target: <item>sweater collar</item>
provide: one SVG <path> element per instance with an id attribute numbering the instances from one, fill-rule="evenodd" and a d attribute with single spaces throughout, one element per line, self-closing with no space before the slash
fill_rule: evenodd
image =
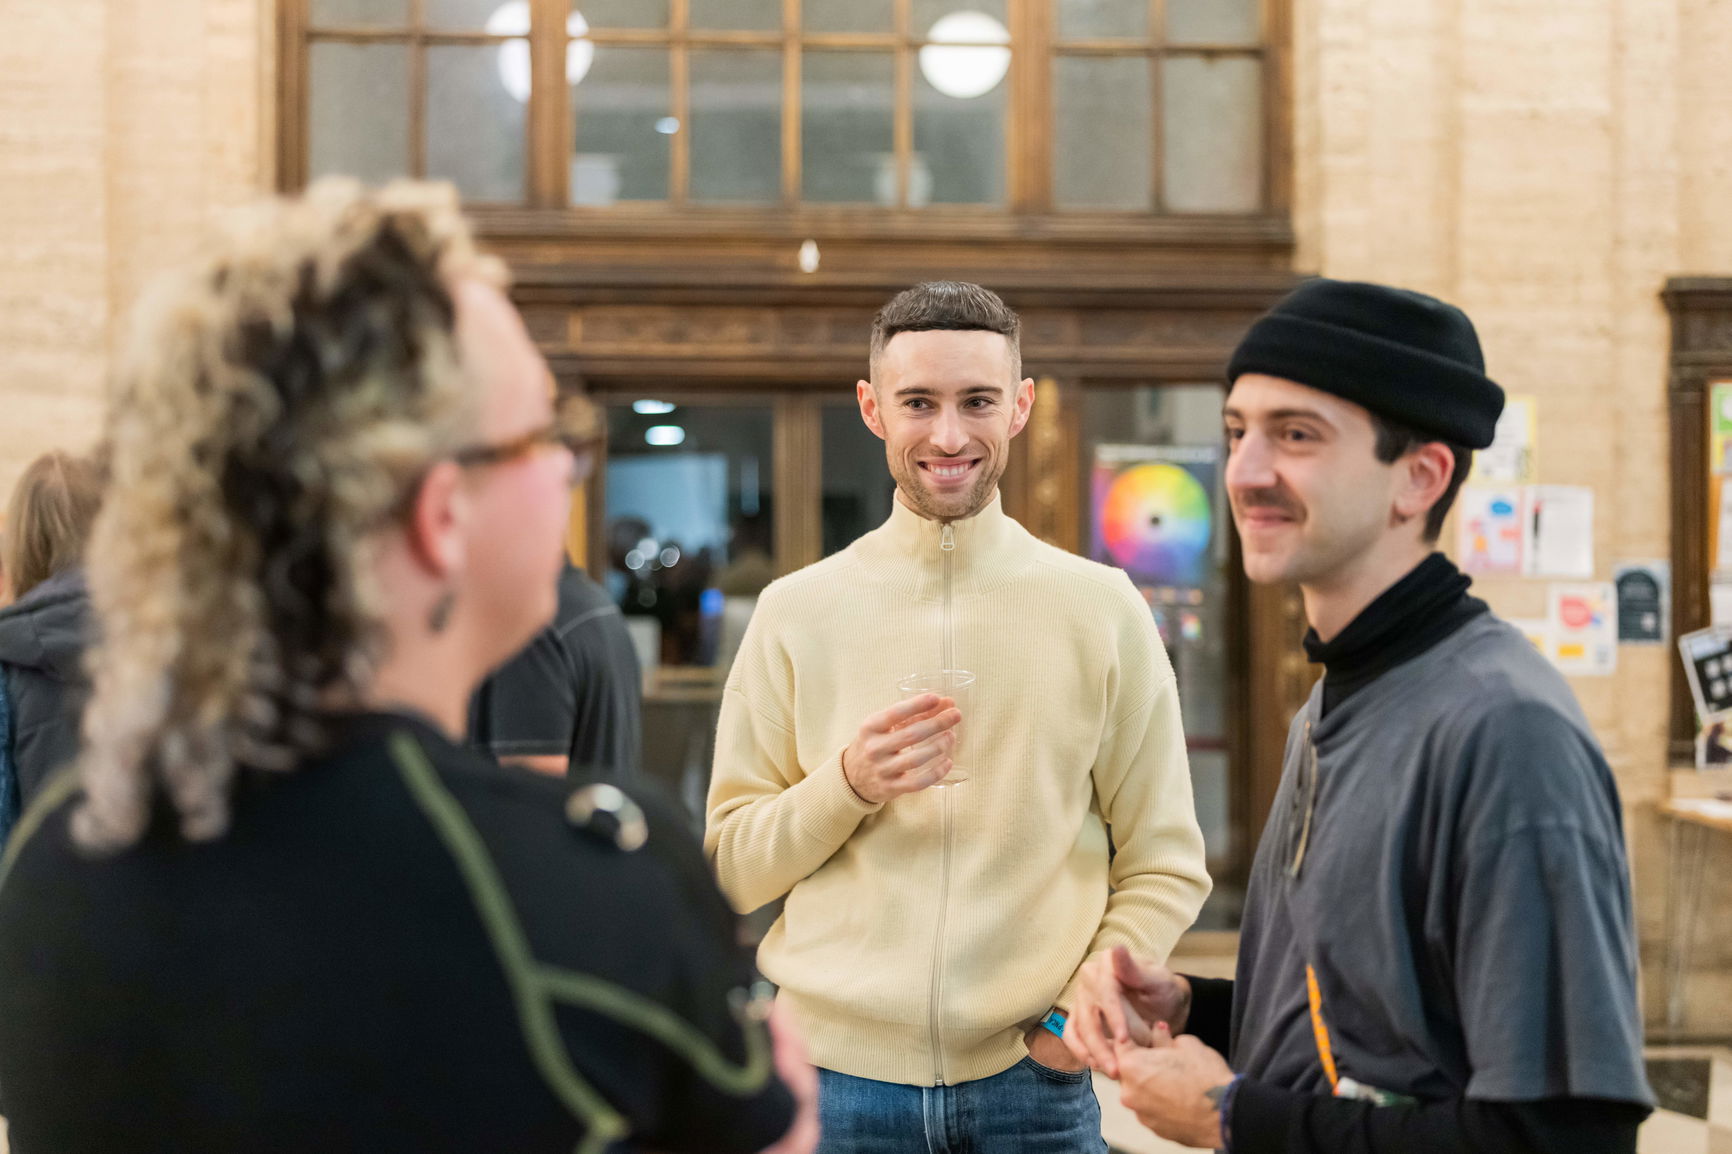
<path id="1" fill-rule="evenodd" d="M 882 526 L 861 538 L 858 546 L 873 575 L 919 599 L 938 599 L 942 593 L 944 551 L 941 547 L 944 526 L 913 511 L 898 498 L 893 500 L 891 516 Z M 998 493 L 974 516 L 949 523 L 954 544 L 951 559 L 953 596 L 965 598 L 1001 583 L 1032 561 L 1032 538 L 1019 524 L 1004 513 Z"/>

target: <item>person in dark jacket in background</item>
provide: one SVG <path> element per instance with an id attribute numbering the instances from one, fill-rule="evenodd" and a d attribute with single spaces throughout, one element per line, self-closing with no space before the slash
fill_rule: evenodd
<path id="1" fill-rule="evenodd" d="M 89 688 L 82 664 L 91 614 L 81 568 L 82 554 L 100 503 L 103 472 L 95 456 L 78 456 L 57 450 L 41 456 L 24 471 L 10 500 L 3 558 L 14 600 L 0 611 L 0 689 L 7 697 L 11 719 L 11 745 L 0 752 L 13 766 L 22 805 L 27 805 L 37 786 L 54 770 L 70 762 L 77 752 L 79 719 Z"/>

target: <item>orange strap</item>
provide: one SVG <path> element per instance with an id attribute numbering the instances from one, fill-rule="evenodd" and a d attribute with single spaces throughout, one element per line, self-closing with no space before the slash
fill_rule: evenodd
<path id="1" fill-rule="evenodd" d="M 1333 1091 L 1338 1087 L 1339 1080 L 1329 1035 L 1322 1013 L 1322 1002 L 1319 985 L 1313 967 L 1307 963 L 1306 972 L 1309 1006 L 1315 1041 L 1322 1065 Z"/>

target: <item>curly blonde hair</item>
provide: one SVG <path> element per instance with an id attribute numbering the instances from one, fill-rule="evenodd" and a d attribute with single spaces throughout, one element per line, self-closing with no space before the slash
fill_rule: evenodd
<path id="1" fill-rule="evenodd" d="M 321 713 L 358 705 L 383 653 L 382 592 L 369 577 L 382 530 L 400 516 L 421 478 L 474 421 L 476 400 L 459 367 L 452 284 L 467 277 L 504 285 L 503 266 L 478 253 L 450 186 L 400 182 L 371 193 L 348 179 L 328 178 L 292 200 L 269 202 L 245 217 L 209 258 L 157 287 L 143 306 L 108 421 L 113 480 L 89 546 L 88 577 L 102 638 L 87 660 L 94 690 L 84 718 L 80 769 L 86 796 L 73 822 L 78 841 L 91 848 L 123 848 L 142 836 L 161 790 L 187 839 L 214 839 L 227 829 L 235 766 L 286 771 L 321 746 Z"/>

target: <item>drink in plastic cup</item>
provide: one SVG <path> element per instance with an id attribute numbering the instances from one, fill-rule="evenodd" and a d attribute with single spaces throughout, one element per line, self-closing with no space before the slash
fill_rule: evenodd
<path id="1" fill-rule="evenodd" d="M 976 680 L 975 673 L 958 668 L 909 675 L 899 680 L 898 689 L 903 699 L 930 693 L 953 700 L 963 719 L 954 729 L 958 739 L 952 753 L 953 767 L 945 777 L 935 783 L 932 788 L 943 788 L 968 780 L 970 773 L 968 758 L 968 745 L 965 738 L 969 717 L 972 690 Z M 910 723 L 923 720 L 934 714 L 926 713 L 911 719 Z"/>

